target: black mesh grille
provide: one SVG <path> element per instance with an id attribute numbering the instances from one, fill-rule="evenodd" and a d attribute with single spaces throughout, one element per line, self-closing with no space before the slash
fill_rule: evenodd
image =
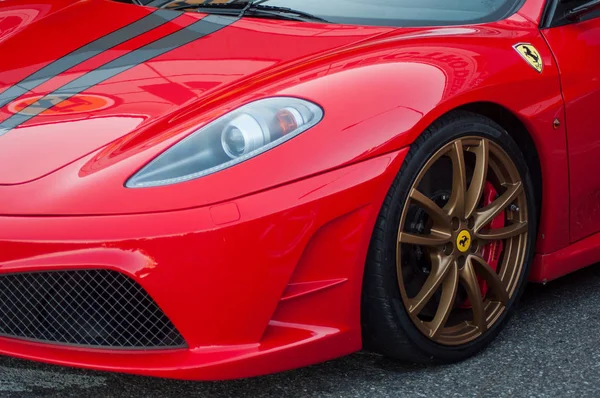
<path id="1" fill-rule="evenodd" d="M 105 270 L 82 270 L 11 274 L 0 275 L 0 335 L 56 343 L 91 346 L 101 348 L 172 348 L 185 346 L 185 341 L 171 322 L 147 293 L 135 281 L 117 272 Z"/>

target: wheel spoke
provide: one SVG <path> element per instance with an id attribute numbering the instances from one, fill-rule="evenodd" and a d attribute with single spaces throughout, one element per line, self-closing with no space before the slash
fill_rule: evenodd
<path id="1" fill-rule="evenodd" d="M 428 325 L 430 329 L 430 337 L 433 338 L 437 337 L 445 325 L 454 306 L 458 284 L 458 266 L 454 260 L 442 285 L 442 290 L 439 307 L 433 320 Z"/>
<path id="2" fill-rule="evenodd" d="M 465 208 L 465 199 L 467 182 L 466 179 L 466 170 L 463 145 L 461 140 L 456 140 L 452 146 L 449 155 L 452 161 L 453 176 L 452 187 L 452 194 L 445 208 L 448 214 L 454 217 L 464 218 Z"/>
<path id="3" fill-rule="evenodd" d="M 507 306 L 509 299 L 509 295 L 505 285 L 500 278 L 500 277 L 490 266 L 483 258 L 476 256 L 471 256 L 471 260 L 474 267 L 477 273 L 487 282 L 489 287 L 495 296 L 502 305 Z"/>
<path id="4" fill-rule="evenodd" d="M 476 234 L 477 238 L 486 241 L 503 240 L 518 236 L 523 234 L 528 231 L 528 226 L 527 222 L 516 222 L 511 225 L 501 228 L 495 229 L 491 229 L 479 232 Z"/>
<path id="5" fill-rule="evenodd" d="M 403 232 L 399 233 L 399 241 L 400 243 L 416 245 L 423 246 L 441 246 L 445 244 L 450 242 L 451 235 L 448 233 L 442 233 L 434 231 L 427 235 L 420 235 Z"/>
<path id="6" fill-rule="evenodd" d="M 487 176 L 489 153 L 489 145 L 486 139 L 483 138 L 479 146 L 472 150 L 476 157 L 476 161 L 470 186 L 466 193 L 465 206 L 465 218 L 469 218 L 473 213 L 479 204 L 484 191 Z"/>
<path id="7" fill-rule="evenodd" d="M 409 312 L 413 315 L 418 315 L 430 300 L 445 279 L 454 262 L 451 258 L 447 257 L 440 258 L 438 255 L 431 255 L 432 269 L 420 292 L 413 298 L 409 300 Z"/>
<path id="8" fill-rule="evenodd" d="M 449 215 L 440 207 L 434 202 L 426 196 L 416 189 L 412 189 L 410 194 L 410 198 L 417 203 L 427 212 L 437 226 L 438 225 L 446 229 L 450 230 L 451 226 L 451 221 Z"/>
<path id="9" fill-rule="evenodd" d="M 487 324 L 484 306 L 483 303 L 482 295 L 472 262 L 472 258 L 470 255 L 466 260 L 465 265 L 460 273 L 460 280 L 462 285 L 465 289 L 471 305 L 473 314 L 473 325 L 479 328 L 480 333 L 484 333 L 487 329 Z"/>
<path id="10" fill-rule="evenodd" d="M 506 191 L 492 203 L 475 213 L 475 232 L 479 232 L 482 228 L 486 226 L 497 216 L 501 213 L 523 193 L 523 186 L 521 182 L 518 182 L 513 184 L 509 184 Z"/>

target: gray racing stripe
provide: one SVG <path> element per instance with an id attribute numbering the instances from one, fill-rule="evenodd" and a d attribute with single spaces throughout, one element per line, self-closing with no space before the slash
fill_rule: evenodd
<path id="1" fill-rule="evenodd" d="M 134 22 L 85 45 L 60 58 L 35 72 L 18 83 L 12 86 L 0 94 L 0 108 L 56 76 L 61 74 L 75 66 L 88 60 L 103 52 L 162 25 L 181 15 L 180 13 L 164 10 L 158 10 Z"/>
<path id="2" fill-rule="evenodd" d="M 59 95 L 64 101 L 133 67 L 187 44 L 218 31 L 234 23 L 239 18 L 214 15 L 209 15 L 204 18 L 184 28 L 124 55 L 70 82 L 25 108 L 26 113 L 16 113 L 0 124 L 0 136 L 6 133 L 36 116 L 53 106 L 49 100 Z M 46 103 L 52 105 L 45 107 L 40 105 Z"/>

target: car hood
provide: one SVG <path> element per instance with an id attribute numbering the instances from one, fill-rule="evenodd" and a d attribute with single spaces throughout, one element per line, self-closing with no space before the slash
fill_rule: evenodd
<path id="1" fill-rule="evenodd" d="M 227 90 L 289 64 L 335 50 L 389 32 L 390 28 L 358 27 L 260 19 L 242 19 L 155 9 L 103 0 L 38 2 L 18 0 L 6 0 L 0 7 L 0 48 L 3 60 L 0 64 L 0 159 L 5 167 L 0 168 L 0 185 L 22 184 L 42 177 L 125 136 L 169 117 L 184 108 L 200 104 L 216 92 Z"/>

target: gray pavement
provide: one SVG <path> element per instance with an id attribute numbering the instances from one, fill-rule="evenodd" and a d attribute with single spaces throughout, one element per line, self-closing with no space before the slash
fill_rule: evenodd
<path id="1" fill-rule="evenodd" d="M 0 358 L 0 397 L 40 396 L 113 397 L 377 397 L 507 397 L 511 396 L 528 397 L 600 397 L 600 349 L 598 329 L 600 325 L 600 264 L 547 285 L 530 285 L 516 316 L 494 344 L 479 356 L 456 365 L 431 367 L 402 365 L 369 353 L 361 353 L 304 369 L 254 379 L 226 382 L 197 383 L 173 381 L 61 368 L 6 358 Z"/>

